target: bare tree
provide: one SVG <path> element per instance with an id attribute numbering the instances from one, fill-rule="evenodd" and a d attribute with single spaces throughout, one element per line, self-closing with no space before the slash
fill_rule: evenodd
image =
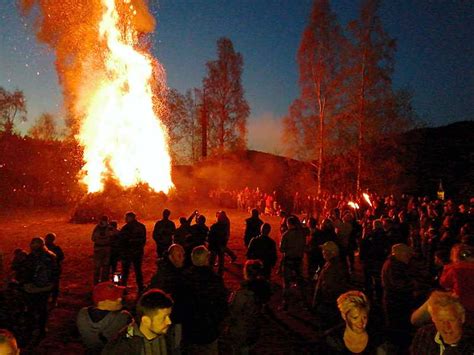
<path id="1" fill-rule="evenodd" d="M 6 134 L 12 134 L 15 126 L 15 122 L 19 120 L 26 121 L 26 115 L 27 111 L 26 106 L 26 101 L 23 92 L 19 90 L 12 92 L 7 91 L 2 87 L 0 87 L 0 126 Z"/>
<path id="2" fill-rule="evenodd" d="M 348 28 L 352 43 L 350 72 L 351 76 L 348 93 L 349 99 L 349 110 L 352 110 L 352 116 L 357 124 L 357 156 L 356 191 L 360 191 L 364 168 L 364 145 L 371 142 L 375 138 L 379 139 L 383 129 L 389 123 L 385 119 L 384 106 L 390 105 L 392 94 L 391 81 L 394 65 L 394 55 L 396 47 L 395 40 L 391 38 L 384 29 L 380 18 L 377 13 L 380 6 L 380 0 L 364 0 L 361 6 L 359 18 L 350 22 Z"/>
<path id="3" fill-rule="evenodd" d="M 293 139 L 300 148 L 308 150 L 305 159 L 317 161 L 317 192 L 321 193 L 321 183 L 326 149 L 331 131 L 327 131 L 327 125 L 333 125 L 332 121 L 338 120 L 339 111 L 342 106 L 343 98 L 344 62 L 347 43 L 335 15 L 332 11 L 328 0 L 315 0 L 309 22 L 304 31 L 298 52 L 300 96 L 290 109 L 290 113 L 285 120 L 285 136 L 289 139 Z"/>
<path id="4" fill-rule="evenodd" d="M 210 135 L 209 143 L 209 147 L 220 152 L 225 150 L 242 149 L 246 147 L 246 127 L 247 121 L 250 111 L 249 106 L 244 96 L 244 92 L 241 81 L 243 66 L 243 59 L 241 54 L 235 51 L 231 40 L 227 38 L 221 38 L 217 42 L 218 59 L 207 63 L 207 75 L 203 81 L 203 102 Z"/>
<path id="5" fill-rule="evenodd" d="M 43 113 L 37 120 L 35 124 L 31 127 L 28 133 L 32 138 L 43 140 L 54 140 L 59 138 L 60 134 L 55 119 L 53 115 L 48 113 Z"/>

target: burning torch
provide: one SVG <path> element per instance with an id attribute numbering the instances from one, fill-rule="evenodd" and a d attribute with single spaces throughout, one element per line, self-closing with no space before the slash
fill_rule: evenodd
<path id="1" fill-rule="evenodd" d="M 352 207 L 354 210 L 354 212 L 356 220 L 360 219 L 359 218 L 358 214 L 359 206 L 358 204 L 352 201 L 349 201 L 348 204 L 348 206 Z"/>

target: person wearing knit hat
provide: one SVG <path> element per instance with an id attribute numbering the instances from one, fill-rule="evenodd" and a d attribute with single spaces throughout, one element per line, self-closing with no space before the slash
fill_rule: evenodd
<path id="1" fill-rule="evenodd" d="M 109 281 L 97 284 L 93 290 L 93 298 L 94 306 L 85 307 L 80 310 L 77 317 L 77 326 L 82 339 L 83 343 L 90 353 L 96 354 L 100 353 L 108 341 L 112 339 L 119 331 L 131 323 L 132 317 L 129 312 L 122 310 L 122 298 L 125 287 L 117 286 L 114 282 Z"/>

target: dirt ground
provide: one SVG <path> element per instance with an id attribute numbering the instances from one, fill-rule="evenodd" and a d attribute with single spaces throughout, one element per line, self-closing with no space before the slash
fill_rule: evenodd
<path id="1" fill-rule="evenodd" d="M 55 232 L 57 236 L 57 244 L 63 248 L 65 255 L 61 285 L 61 293 L 58 307 L 51 310 L 47 336 L 31 354 L 84 354 L 75 325 L 76 314 L 81 307 L 91 304 L 92 276 L 92 246 L 90 235 L 93 228 L 93 224 L 72 224 L 68 222 L 72 212 L 68 209 L 49 209 L 47 210 L 8 210 L 0 211 L 0 250 L 5 254 L 5 268 L 9 267 L 14 248 L 27 249 L 31 238 L 35 236 L 43 236 L 49 232 Z M 290 307 L 290 312 L 283 314 L 276 309 L 280 301 L 280 277 L 275 274 L 272 279 L 275 291 L 269 312 L 263 316 L 261 336 L 255 348 L 256 354 L 293 354 L 312 353 L 313 344 L 318 341 L 319 328 L 317 320 L 297 305 Z M 243 240 L 244 220 L 249 216 L 241 211 L 227 210 L 231 223 L 231 238 L 228 246 L 238 254 L 238 264 L 226 263 L 225 282 L 228 289 L 236 289 L 242 279 L 242 262 L 245 261 Z M 147 234 L 147 242 L 145 250 L 144 267 L 145 281 L 149 281 L 155 271 L 156 256 L 154 240 L 150 237 L 155 220 L 146 220 Z M 275 217 L 263 216 L 263 220 L 270 223 L 274 229 L 271 234 L 279 243 L 279 235 L 278 230 L 279 218 Z M 127 297 L 127 303 L 131 304 L 135 297 L 135 282 L 133 271 L 130 278 L 131 293 Z M 216 209 L 208 209 L 199 211 L 208 218 L 208 225 L 213 223 Z M 176 223 L 179 216 L 176 212 L 172 212 L 172 217 Z M 119 220 L 119 226 L 124 224 Z"/>

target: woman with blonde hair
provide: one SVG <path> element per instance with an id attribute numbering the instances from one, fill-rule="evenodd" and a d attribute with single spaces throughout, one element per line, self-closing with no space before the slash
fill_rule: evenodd
<path id="1" fill-rule="evenodd" d="M 334 328 L 328 332 L 326 339 L 327 348 L 325 353 L 330 354 L 390 354 L 394 352 L 389 350 L 387 345 L 382 338 L 373 334 L 368 332 L 366 328 L 367 327 L 370 308 L 369 302 L 366 296 L 363 292 L 353 290 L 340 295 L 336 302 L 341 315 L 345 323 L 345 327 L 340 327 Z"/>

